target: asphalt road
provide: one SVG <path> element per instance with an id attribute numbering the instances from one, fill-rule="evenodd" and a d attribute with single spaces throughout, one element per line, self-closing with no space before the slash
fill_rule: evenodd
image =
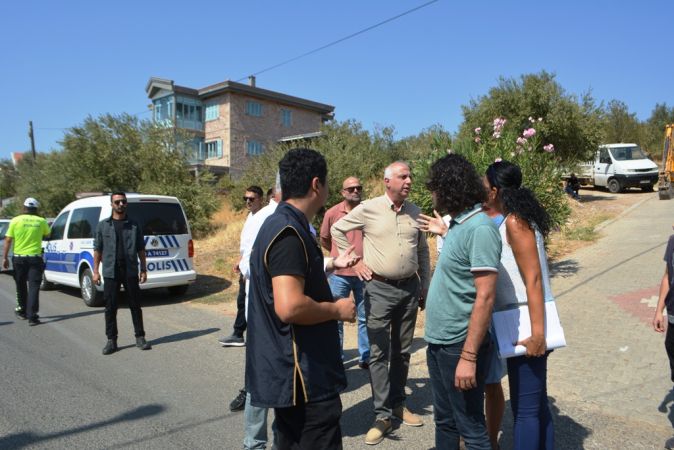
<path id="1" fill-rule="evenodd" d="M 73 290 L 42 292 L 40 303 L 41 326 L 31 327 L 14 316 L 14 285 L 10 276 L 3 274 L 0 278 L 0 431 L 0 448 L 125 448 L 162 449 L 239 448 L 243 438 L 241 413 L 231 413 L 226 406 L 242 384 L 244 352 L 239 349 L 232 352 L 217 346 L 217 339 L 226 319 L 228 332 L 232 321 L 207 311 L 165 300 L 164 290 L 150 296 L 143 309 L 147 337 L 154 347 L 149 352 L 136 349 L 129 311 L 125 308 L 118 313 L 120 351 L 107 357 L 100 354 L 105 342 L 103 309 L 86 307 Z"/>

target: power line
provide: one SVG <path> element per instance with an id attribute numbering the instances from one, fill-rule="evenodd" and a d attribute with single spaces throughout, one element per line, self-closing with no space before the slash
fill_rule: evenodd
<path id="1" fill-rule="evenodd" d="M 440 0 L 432 0 L 421 5 L 390 18 L 368 27 L 344 37 L 307 52 L 256 72 L 251 75 L 255 76 L 295 61 L 340 43 L 357 36 L 395 20 L 439 1 Z M 244 77 L 236 81 L 238 82 L 243 81 L 248 77 Z"/>

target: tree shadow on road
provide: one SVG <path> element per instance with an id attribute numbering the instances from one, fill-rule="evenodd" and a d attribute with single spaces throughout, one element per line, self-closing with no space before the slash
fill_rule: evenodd
<path id="1" fill-rule="evenodd" d="M 554 432 L 555 448 L 564 449 L 580 449 L 585 448 L 584 443 L 585 439 L 592 433 L 592 431 L 561 412 L 554 397 L 548 396 L 549 405 L 552 416 L 554 428 Z M 502 434 L 499 443 L 501 448 L 513 448 L 513 418 L 511 408 L 510 400 L 507 400 L 502 425 Z"/>
<path id="2" fill-rule="evenodd" d="M 69 314 L 55 315 L 40 317 L 47 323 L 56 322 L 71 319 L 93 315 L 98 315 L 103 314 L 103 310 L 89 310 L 85 311 Z"/>
<path id="3" fill-rule="evenodd" d="M 206 328 L 208 329 L 197 330 L 193 330 L 182 332 L 177 333 L 170 335 L 165 336 L 155 339 L 149 342 L 154 346 L 169 343 L 192 339 L 195 338 L 214 333 L 220 330 L 220 328 Z"/>
<path id="4" fill-rule="evenodd" d="M 85 425 L 51 433 L 42 434 L 31 431 L 15 433 L 0 437 L 0 448 L 8 448 L 17 449 L 27 447 L 39 443 L 94 430 L 123 422 L 139 420 L 160 414 L 167 408 L 165 406 L 157 404 L 150 404 L 136 408 L 107 420 L 95 422 Z"/>
<path id="5" fill-rule="evenodd" d="M 549 267 L 550 276 L 553 278 L 558 277 L 566 278 L 575 275 L 580 269 L 578 261 L 574 259 L 566 259 L 564 260 L 550 262 Z"/>

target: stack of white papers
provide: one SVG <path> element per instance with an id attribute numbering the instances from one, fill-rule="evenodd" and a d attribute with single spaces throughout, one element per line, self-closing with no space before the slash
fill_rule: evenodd
<path id="1" fill-rule="evenodd" d="M 500 357 L 507 358 L 526 354 L 526 348 L 521 345 L 515 345 L 516 342 L 521 341 L 531 336 L 531 326 L 528 305 L 522 305 L 517 308 L 493 313 L 493 319 Z M 545 302 L 545 333 L 547 348 L 549 350 L 566 346 L 566 342 L 564 334 L 559 318 L 555 302 Z"/>

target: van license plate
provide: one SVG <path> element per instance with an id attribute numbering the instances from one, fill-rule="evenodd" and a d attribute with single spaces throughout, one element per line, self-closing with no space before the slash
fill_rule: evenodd
<path id="1" fill-rule="evenodd" d="M 165 257 L 169 256 L 169 250 L 167 249 L 149 249 L 151 250 L 146 250 L 146 256 L 149 257 Z"/>

